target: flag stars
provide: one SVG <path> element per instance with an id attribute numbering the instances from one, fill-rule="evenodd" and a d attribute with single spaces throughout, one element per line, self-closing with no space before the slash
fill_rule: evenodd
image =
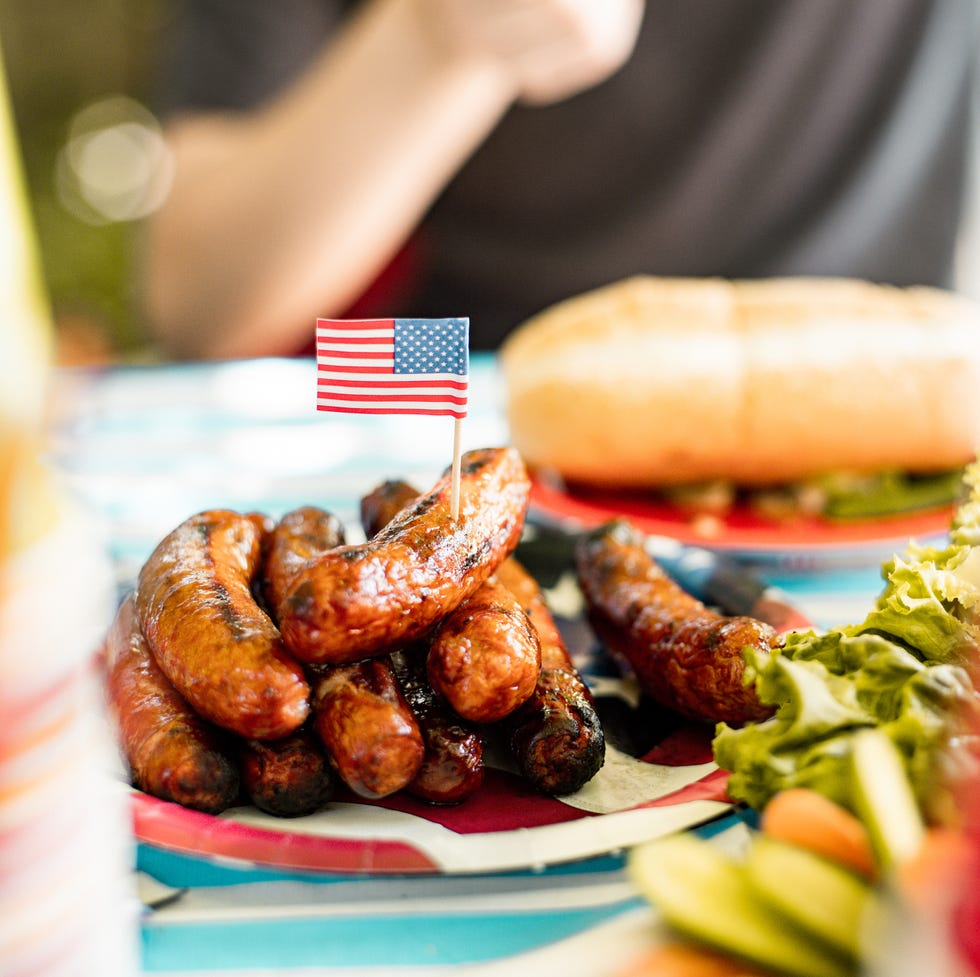
<path id="1" fill-rule="evenodd" d="M 468 389 L 468 318 L 440 320 L 317 320 L 317 409 L 325 411 L 380 414 L 391 413 L 450 415 L 458 420 L 466 416 Z"/>
<path id="2" fill-rule="evenodd" d="M 395 319 L 394 357 L 395 363 L 394 374 L 433 374 L 447 373 L 465 376 L 468 371 L 468 319 Z"/>

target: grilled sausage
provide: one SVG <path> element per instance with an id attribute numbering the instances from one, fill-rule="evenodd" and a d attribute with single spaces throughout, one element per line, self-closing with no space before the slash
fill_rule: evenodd
<path id="1" fill-rule="evenodd" d="M 299 728 L 309 714 L 309 688 L 301 665 L 288 653 L 272 620 L 258 605 L 250 592 L 261 563 L 263 535 L 271 528 L 268 519 L 258 514 L 243 515 L 229 510 L 210 510 L 190 517 L 160 542 L 139 573 L 135 605 L 141 628 L 153 654 L 164 673 L 197 712 L 214 723 L 249 739 L 277 739 Z"/>
<path id="2" fill-rule="evenodd" d="M 493 723 L 507 716 L 525 701 L 533 690 L 541 665 L 539 639 L 525 612 L 512 593 L 491 577 L 466 601 L 444 618 L 433 638 L 428 655 L 428 677 L 433 688 L 448 701 L 458 715 L 475 723 Z M 375 534 L 417 497 L 418 493 L 405 481 L 389 480 L 361 500 L 361 518 L 367 535 Z"/>
<path id="3" fill-rule="evenodd" d="M 321 743 L 326 747 L 333 766 L 355 793 L 370 797 L 382 796 L 400 788 L 418 762 L 416 754 L 422 741 L 418 726 L 398 688 L 388 655 L 323 670 L 315 684 L 313 700 L 314 727 Z M 277 616 L 297 577 L 311 561 L 344 543 L 342 524 L 328 511 L 312 506 L 304 506 L 285 514 L 270 533 L 264 569 L 264 589 L 273 613 Z M 360 763 L 369 763 L 369 769 L 359 770 Z"/>
<path id="4" fill-rule="evenodd" d="M 590 694 L 583 680 L 578 676 L 563 639 L 537 582 L 516 558 L 510 556 L 498 569 L 495 574 L 497 580 L 511 592 L 525 609 L 539 636 L 541 647 L 541 663 L 543 669 L 562 669 L 575 673 L 582 692 L 587 698 Z"/>
<path id="5" fill-rule="evenodd" d="M 130 594 L 120 606 L 105 641 L 107 701 L 130 772 L 133 785 L 154 796 L 212 814 L 219 813 L 235 802 L 239 789 L 239 776 L 229 737 L 200 717 L 174 688 L 156 663 L 139 628 Z"/>
<path id="6" fill-rule="evenodd" d="M 602 767 L 605 757 L 605 736 L 589 690 L 572 661 L 564 641 L 536 581 L 515 558 L 511 557 L 497 571 L 497 580 L 510 590 L 525 608 L 540 639 L 542 667 L 534 689 L 527 701 L 503 722 L 511 753 L 522 775 L 542 793 L 560 796 L 574 792 L 584 786 Z"/>
<path id="7" fill-rule="evenodd" d="M 467 452 L 461 460 L 458 520 L 451 516 L 451 477 L 447 474 L 365 544 L 341 546 L 310 562 L 280 607 L 279 624 L 292 652 L 308 663 L 342 663 L 377 655 L 421 639 L 446 615 L 474 593 L 519 542 L 529 499 L 530 482 L 520 457 L 511 447 Z"/>
<path id="8" fill-rule="evenodd" d="M 423 761 L 425 747 L 420 730 L 395 678 L 389 659 L 385 657 L 348 664 L 323 667 L 314 681 L 313 702 L 313 725 L 323 743 L 340 778 L 358 795 L 372 799 L 386 796 L 406 786 L 415 776 Z"/>
<path id="9" fill-rule="evenodd" d="M 754 689 L 744 684 L 743 648 L 750 646 L 769 652 L 779 642 L 775 629 L 749 616 L 727 617 L 717 614 L 678 586 L 646 552 L 641 535 L 625 519 L 617 519 L 583 535 L 576 544 L 576 568 L 591 625 L 611 653 L 629 666 L 641 687 L 652 699 L 685 716 L 709 723 L 721 721 L 734 724 L 766 718 L 772 710 L 758 701 Z"/>
<path id="10" fill-rule="evenodd" d="M 398 479 L 388 479 L 360 499 L 360 516 L 362 527 L 368 540 L 373 538 L 399 514 L 419 497 L 420 492 L 408 482 Z"/>
<path id="11" fill-rule="evenodd" d="M 418 723 L 425 745 L 425 756 L 419 771 L 406 788 L 408 792 L 431 803 L 446 804 L 458 803 L 476 791 L 482 784 L 485 776 L 484 753 L 484 737 L 478 727 L 457 715 L 432 688 L 426 670 L 426 645 L 420 644 L 410 649 L 390 655 L 395 674 Z M 361 522 L 366 535 L 372 537 L 418 496 L 418 490 L 402 480 L 388 480 L 361 499 Z"/>
<path id="12" fill-rule="evenodd" d="M 409 651 L 393 653 L 391 657 L 395 675 L 420 728 L 425 746 L 423 762 L 413 779 L 406 786 L 406 791 L 432 804 L 456 804 L 473 794 L 482 785 L 485 775 L 484 752 L 484 737 L 478 728 L 456 715 L 432 689 L 426 673 L 424 648 L 416 648 Z"/>
<path id="13" fill-rule="evenodd" d="M 467 600 L 444 618 L 431 642 L 427 658 L 427 672 L 432 687 L 443 696 L 460 716 L 478 723 L 494 723 L 509 715 L 531 695 L 540 671 L 540 641 L 524 609 L 511 592 L 491 577 Z"/>
<path id="14" fill-rule="evenodd" d="M 275 615 L 301 572 L 310 560 L 345 542 L 344 529 L 339 520 L 329 511 L 313 506 L 303 506 L 284 514 L 267 536 L 262 573 L 262 591 L 268 605 Z"/>
<path id="15" fill-rule="evenodd" d="M 276 742 L 244 741 L 241 746 L 240 755 L 242 787 L 253 804 L 262 811 L 280 817 L 296 817 L 313 813 L 329 801 L 335 792 L 335 777 L 323 747 L 319 740 L 309 727 L 305 726 Z"/>
<path id="16" fill-rule="evenodd" d="M 585 785 L 602 766 L 605 754 L 604 734 L 589 691 L 574 665 L 538 584 L 514 556 L 510 556 L 502 562 L 495 572 L 496 581 L 512 593 L 527 613 L 540 642 L 541 667 L 533 690 L 527 700 L 502 722 L 508 747 L 522 775 L 540 791 L 554 795 L 569 794 Z M 419 494 L 413 486 L 401 480 L 388 480 L 361 500 L 361 517 L 366 533 L 373 534 Z"/>
<path id="17" fill-rule="evenodd" d="M 521 774 L 542 793 L 559 796 L 575 792 L 591 780 L 602 766 L 605 758 L 605 739 L 600 720 L 589 695 L 583 692 L 583 685 L 577 674 L 563 669 L 542 669 L 532 697 L 504 722 L 509 748 Z"/>

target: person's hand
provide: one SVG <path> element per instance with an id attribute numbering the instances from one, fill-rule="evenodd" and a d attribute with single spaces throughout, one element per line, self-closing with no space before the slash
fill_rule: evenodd
<path id="1" fill-rule="evenodd" d="M 534 105 L 558 101 L 601 82 L 625 63 L 633 49 L 643 14 L 644 0 L 421 0 L 443 42 L 459 52 L 494 60 L 510 75 L 520 100 Z"/>

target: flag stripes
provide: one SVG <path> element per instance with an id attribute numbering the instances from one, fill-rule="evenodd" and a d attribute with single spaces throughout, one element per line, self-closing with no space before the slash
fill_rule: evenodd
<path id="1" fill-rule="evenodd" d="M 468 319 L 428 319 L 340 320 L 318 319 L 316 330 L 317 392 L 317 410 L 362 413 L 407 413 L 445 415 L 461 418 L 466 416 L 468 389 Z"/>

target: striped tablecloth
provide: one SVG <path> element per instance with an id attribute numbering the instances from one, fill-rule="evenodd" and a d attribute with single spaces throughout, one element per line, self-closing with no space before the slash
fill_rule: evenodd
<path id="1" fill-rule="evenodd" d="M 140 842 L 133 849 L 141 912 L 142 966 L 146 973 L 215 974 L 291 973 L 316 975 L 521 974 L 611 977 L 629 957 L 657 938 L 656 919 L 626 879 L 623 853 L 610 841 L 583 857 L 509 866 L 502 870 L 432 872 L 419 875 L 313 872 Z M 59 372 L 54 396 L 52 462 L 102 534 L 122 594 L 155 543 L 188 515 L 210 507 L 259 509 L 275 517 L 302 503 L 330 508 L 356 534 L 359 498 L 386 477 L 400 477 L 426 488 L 451 461 L 453 428 L 450 418 L 319 414 L 314 410 L 315 372 L 312 361 L 276 359 L 188 365 L 135 366 Z M 842 623 L 862 617 L 879 587 L 877 565 L 801 573 L 776 563 L 761 570 L 788 600 L 818 625 Z M 495 361 L 477 354 L 471 364 L 470 412 L 462 427 L 463 449 L 503 444 L 508 440 Z M 693 588 L 731 572 L 731 567 L 663 540 L 660 553 L 666 566 Z M 707 799 L 689 819 L 695 830 L 735 844 L 743 831 L 742 813 Z M 530 535 L 556 536 L 532 525 Z"/>

